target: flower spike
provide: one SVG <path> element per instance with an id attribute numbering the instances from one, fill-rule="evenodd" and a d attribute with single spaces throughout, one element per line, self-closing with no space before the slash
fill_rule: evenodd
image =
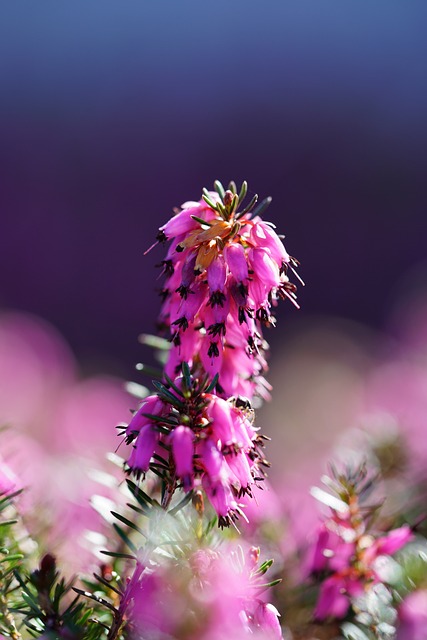
<path id="1" fill-rule="evenodd" d="M 288 298 L 298 308 L 295 297 L 296 286 L 289 281 L 288 272 L 293 273 L 298 262 L 288 254 L 272 225 L 260 217 L 271 203 L 271 198 L 264 199 L 256 206 L 258 196 L 254 196 L 248 205 L 244 206 L 248 183 L 243 183 L 239 192 L 233 182 L 225 190 L 220 181 L 215 181 L 215 192 L 204 189 L 201 201 L 185 203 L 180 211 L 159 230 L 159 235 L 171 242 L 166 258 L 162 263 L 166 281 L 163 291 L 164 302 L 160 318 L 161 325 L 170 330 L 172 346 L 166 370 L 171 379 L 178 375 L 182 362 L 188 361 L 195 371 L 200 369 L 212 377 L 217 375 L 224 397 L 236 394 L 252 398 L 256 395 L 263 398 L 268 397 L 267 386 L 263 377 L 267 367 L 265 358 L 268 347 L 262 336 L 262 325 L 275 326 L 274 309 L 280 299 Z"/>

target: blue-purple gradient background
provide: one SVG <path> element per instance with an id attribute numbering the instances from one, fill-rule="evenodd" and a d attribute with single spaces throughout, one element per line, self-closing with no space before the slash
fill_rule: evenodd
<path id="1" fill-rule="evenodd" d="M 301 271 L 309 285 L 301 294 L 302 311 L 297 313 L 287 304 L 279 311 L 281 327 L 269 341 L 280 340 L 281 331 L 302 319 L 328 313 L 382 327 L 397 291 L 403 288 L 412 270 L 422 271 L 426 255 L 427 81 L 427 2 L 423 1 L 240 0 L 207 2 L 190 0 L 56 1 L 4 3 L 0 11 L 0 111 L 1 163 L 0 308 L 21 308 L 47 318 L 63 332 L 81 359 L 95 359 L 112 372 L 128 375 L 140 354 L 135 338 L 140 331 L 153 331 L 160 303 L 155 293 L 156 264 L 163 254 L 160 248 L 142 257 L 159 227 L 183 200 L 199 198 L 201 186 L 211 186 L 213 180 L 248 179 L 250 189 L 274 198 L 268 216 L 286 236 L 286 247 L 303 262 Z"/>

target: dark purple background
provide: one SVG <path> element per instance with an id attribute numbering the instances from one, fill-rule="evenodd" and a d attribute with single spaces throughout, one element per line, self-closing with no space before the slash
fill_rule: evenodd
<path id="1" fill-rule="evenodd" d="M 282 331 L 298 319 L 329 313 L 379 326 L 383 325 L 403 273 L 423 263 L 426 255 L 427 81 L 426 1 L 234 0 L 72 1 L 3 4 L 0 17 L 0 111 L 1 163 L 0 307 L 29 310 L 51 320 L 65 335 L 82 360 L 96 360 L 103 368 L 128 375 L 143 349 L 135 343 L 139 331 L 152 331 L 160 303 L 154 292 L 155 264 L 162 258 L 161 248 L 143 257 L 157 229 L 183 200 L 199 198 L 201 186 L 211 186 L 214 179 L 247 179 L 251 190 L 274 198 L 268 217 L 285 233 L 288 251 L 300 258 L 308 287 L 299 294 L 303 309 L 299 314 L 288 305 L 280 311 Z"/>

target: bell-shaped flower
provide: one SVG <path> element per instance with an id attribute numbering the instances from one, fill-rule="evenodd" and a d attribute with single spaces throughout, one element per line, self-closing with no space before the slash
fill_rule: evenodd
<path id="1" fill-rule="evenodd" d="M 280 639 L 283 637 L 281 627 L 279 621 L 280 614 L 274 605 L 268 603 L 260 602 L 256 608 L 253 615 L 253 620 L 255 624 L 263 633 L 266 639 Z"/>
<path id="2" fill-rule="evenodd" d="M 173 457 L 175 464 L 177 476 L 182 480 L 184 488 L 187 491 L 191 489 L 193 485 L 193 455 L 194 451 L 193 438 L 193 431 L 188 427 L 181 425 L 173 429 L 171 436 Z"/>
<path id="3" fill-rule="evenodd" d="M 145 424 L 140 430 L 134 447 L 128 461 L 128 465 L 137 475 L 148 471 L 151 459 L 156 448 L 159 438 L 159 434 L 151 424 Z"/>

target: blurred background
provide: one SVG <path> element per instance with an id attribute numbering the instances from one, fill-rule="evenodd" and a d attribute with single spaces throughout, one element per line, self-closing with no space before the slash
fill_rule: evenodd
<path id="1" fill-rule="evenodd" d="M 7 3 L 0 10 L 0 273 L 0 421 L 18 427 L 17 439 L 2 445 L 2 455 L 12 460 L 26 485 L 41 479 L 40 494 L 47 493 L 53 468 L 62 470 L 65 489 L 85 455 L 87 469 L 117 445 L 113 425 L 128 418 L 128 408 L 137 402 L 124 394 L 122 379 L 139 379 L 134 363 L 152 357 L 136 340 L 140 332 L 153 332 L 160 305 L 156 264 L 164 257 L 162 247 L 143 255 L 174 206 L 200 197 L 202 186 L 211 187 L 215 179 L 249 182 L 249 192 L 274 198 L 267 216 L 286 237 L 286 249 L 301 261 L 300 273 L 309 286 L 299 291 L 300 311 L 285 303 L 278 310 L 278 328 L 267 336 L 272 346 L 270 378 L 276 389 L 273 402 L 261 412 L 259 422 L 278 444 L 269 450 L 275 483 L 300 510 L 302 493 L 317 479 L 334 440 L 343 428 L 363 424 L 403 424 L 416 452 L 426 435 L 427 353 L 426 171 L 427 167 L 427 4 L 423 1 L 267 0 L 197 2 L 193 0 L 60 2 L 49 0 L 39 3 Z M 75 487 L 69 503 L 86 505 L 90 490 Z M 68 504 L 64 510 L 77 521 Z"/>

